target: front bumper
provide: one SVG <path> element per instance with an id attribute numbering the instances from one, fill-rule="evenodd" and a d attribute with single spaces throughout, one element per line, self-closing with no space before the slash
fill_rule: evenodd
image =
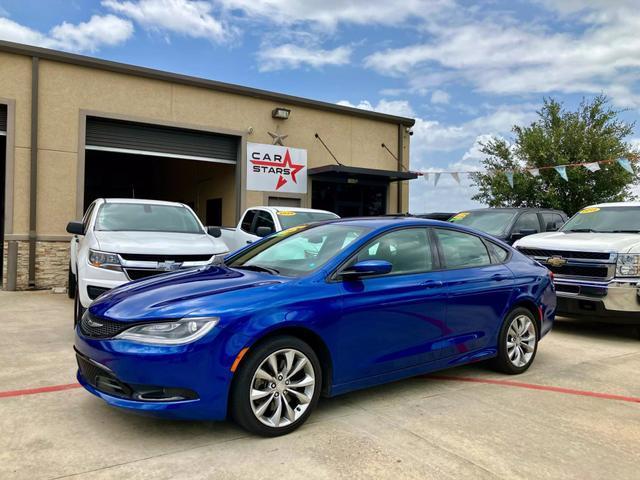
<path id="1" fill-rule="evenodd" d="M 189 344 L 176 346 L 155 346 L 114 339 L 101 340 L 84 337 L 78 327 L 75 340 L 75 350 L 81 361 L 89 361 L 106 372 L 98 381 L 85 369 L 79 368 L 77 376 L 80 384 L 91 393 L 113 406 L 146 414 L 176 419 L 223 420 L 227 415 L 227 401 L 232 375 L 227 364 L 230 360 L 226 354 L 220 351 L 217 334 L 213 332 L 200 341 Z M 140 392 L 158 391 L 159 389 L 171 393 L 163 396 L 152 395 L 153 400 L 145 399 L 148 395 L 139 395 Z"/>
<path id="2" fill-rule="evenodd" d="M 640 279 L 619 280 L 615 279 L 608 281 L 588 281 L 556 276 L 554 282 L 556 287 L 557 301 L 557 314 L 568 316 L 584 316 L 595 317 L 599 320 L 615 323 L 640 323 L 640 298 L 639 293 Z"/>

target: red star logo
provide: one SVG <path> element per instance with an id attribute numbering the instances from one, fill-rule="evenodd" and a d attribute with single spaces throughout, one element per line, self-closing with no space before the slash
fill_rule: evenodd
<path id="1" fill-rule="evenodd" d="M 250 160 L 254 165 L 272 167 L 289 168 L 290 172 L 291 180 L 295 183 L 297 183 L 296 174 L 305 167 L 301 164 L 294 164 L 291 159 L 289 149 L 287 149 L 283 161 L 279 162 L 275 161 L 255 160 Z M 275 190 L 279 190 L 282 186 L 286 184 L 288 180 L 280 173 Z"/>

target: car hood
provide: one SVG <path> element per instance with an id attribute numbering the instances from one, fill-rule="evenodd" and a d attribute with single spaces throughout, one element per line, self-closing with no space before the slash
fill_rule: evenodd
<path id="1" fill-rule="evenodd" d="M 229 250 L 222 241 L 206 234 L 195 234 L 168 232 L 103 231 L 93 231 L 98 243 L 98 248 L 103 251 L 118 253 L 145 254 L 219 254 Z"/>
<path id="2" fill-rule="evenodd" d="M 598 233 L 578 232 L 574 233 L 568 232 L 547 232 L 528 236 L 518 241 L 514 246 L 521 248 L 529 248 L 559 250 L 570 250 L 590 252 L 614 252 L 619 253 L 640 252 L 640 234 L 606 233 Z"/>
<path id="3" fill-rule="evenodd" d="M 108 292 L 97 299 L 90 307 L 90 313 L 98 317 L 127 322 L 146 320 L 178 319 L 188 315 L 195 316 L 223 315 L 232 311 L 234 315 L 254 308 L 273 295 L 273 291 L 292 279 L 260 272 L 232 269 L 222 265 L 209 265 L 209 266 L 156 276 L 143 280 L 129 283 Z"/>

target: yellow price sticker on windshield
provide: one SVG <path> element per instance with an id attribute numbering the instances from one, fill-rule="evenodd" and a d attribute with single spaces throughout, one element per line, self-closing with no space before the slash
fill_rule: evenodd
<path id="1" fill-rule="evenodd" d="M 451 218 L 451 221 L 455 221 L 464 219 L 465 217 L 469 215 L 469 212 L 462 212 L 455 215 L 455 216 Z"/>
<path id="2" fill-rule="evenodd" d="M 296 212 L 292 211 L 278 211 L 277 214 L 283 216 L 295 216 L 296 214 Z"/>
<path id="3" fill-rule="evenodd" d="M 600 210 L 600 208 L 596 207 L 588 207 L 583 209 L 578 213 L 583 214 L 587 214 L 596 212 Z"/>

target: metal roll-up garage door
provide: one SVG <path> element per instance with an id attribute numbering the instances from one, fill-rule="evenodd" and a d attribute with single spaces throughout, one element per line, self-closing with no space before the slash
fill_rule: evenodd
<path id="1" fill-rule="evenodd" d="M 0 104 L 0 135 L 5 136 L 6 136 L 7 126 L 7 106 L 3 104 Z"/>
<path id="2" fill-rule="evenodd" d="M 86 127 L 86 150 L 94 150 L 158 156 L 232 164 L 237 163 L 238 137 L 208 132 L 117 120 L 94 117 L 88 117 Z"/>

